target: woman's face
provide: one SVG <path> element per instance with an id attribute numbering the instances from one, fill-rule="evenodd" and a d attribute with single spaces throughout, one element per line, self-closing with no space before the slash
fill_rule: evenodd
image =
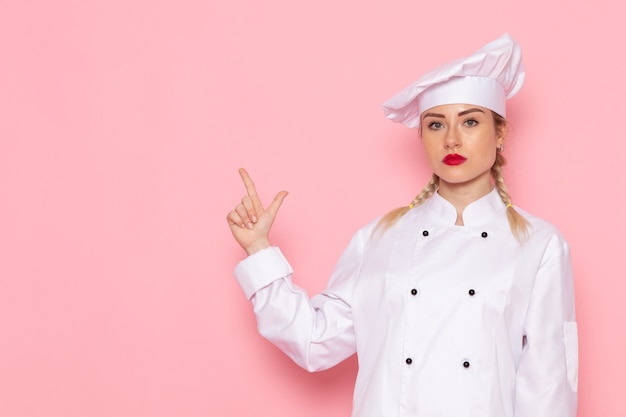
<path id="1" fill-rule="evenodd" d="M 440 185 L 449 185 L 478 187 L 487 192 L 491 189 L 490 170 L 495 161 L 497 148 L 501 145 L 504 138 L 504 129 L 496 129 L 494 118 L 491 110 L 480 106 L 464 104 L 449 104 L 433 107 L 423 112 L 421 116 L 421 136 L 428 159 L 435 174 L 440 177 Z"/>

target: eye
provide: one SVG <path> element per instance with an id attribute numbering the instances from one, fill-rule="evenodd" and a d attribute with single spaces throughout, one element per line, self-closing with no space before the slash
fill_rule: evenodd
<path id="1" fill-rule="evenodd" d="M 476 126 L 480 123 L 478 121 L 472 118 L 471 119 L 467 119 L 464 123 L 465 126 L 472 127 Z"/>
<path id="2" fill-rule="evenodd" d="M 428 128 L 432 130 L 438 130 L 442 128 L 443 127 L 442 123 L 441 123 L 437 121 L 434 121 L 428 124 Z"/>

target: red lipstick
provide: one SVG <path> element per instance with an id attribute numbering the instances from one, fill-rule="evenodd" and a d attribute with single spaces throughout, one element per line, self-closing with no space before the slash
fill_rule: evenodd
<path id="1" fill-rule="evenodd" d="M 447 165 L 456 166 L 454 165 L 459 165 L 465 162 L 468 159 L 458 154 L 448 154 L 443 158 L 442 162 Z"/>

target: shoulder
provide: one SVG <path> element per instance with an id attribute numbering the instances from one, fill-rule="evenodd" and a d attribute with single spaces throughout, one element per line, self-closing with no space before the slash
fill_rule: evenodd
<path id="1" fill-rule="evenodd" d="M 540 233 L 552 234 L 561 235 L 559 229 L 553 224 L 549 221 L 543 218 L 534 215 L 523 209 L 519 207 L 515 206 L 516 211 L 524 217 L 529 223 L 535 232 Z"/>
<path id="2" fill-rule="evenodd" d="M 412 223 L 413 213 L 408 212 L 401 216 L 394 221 L 389 222 L 387 217 L 389 213 L 382 214 L 374 218 L 356 231 L 351 240 L 351 245 L 361 245 L 363 248 L 368 247 L 370 250 L 376 248 L 388 248 L 393 245 L 399 238 L 403 238 L 407 228 L 407 221 Z"/>
<path id="3" fill-rule="evenodd" d="M 553 224 L 547 220 L 536 216 L 518 207 L 514 207 L 529 223 L 529 243 L 536 245 L 553 247 L 556 248 L 561 248 L 567 251 L 568 247 L 567 241 L 559 229 Z"/>
<path id="4" fill-rule="evenodd" d="M 357 230 L 352 239 L 357 239 L 363 242 L 368 241 L 382 229 L 382 225 L 381 221 L 384 217 L 384 215 L 380 215 L 375 218 L 371 220 L 363 226 Z"/>

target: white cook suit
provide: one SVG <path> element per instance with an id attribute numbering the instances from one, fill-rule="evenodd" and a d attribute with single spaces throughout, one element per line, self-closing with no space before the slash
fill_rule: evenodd
<path id="1" fill-rule="evenodd" d="M 572 271 L 567 243 L 555 227 L 518 209 L 531 224 L 529 238 L 521 245 L 512 234 L 506 217 L 506 207 L 494 189 L 490 194 L 468 205 L 463 212 L 464 226 L 456 226 L 456 209 L 436 193 L 422 205 L 411 210 L 384 233 L 373 233 L 377 220 L 358 231 L 341 257 L 325 290 L 312 298 L 291 282 L 292 269 L 278 248 L 270 247 L 248 257 L 236 266 L 235 274 L 245 293 L 252 300 L 260 332 L 306 370 L 315 371 L 329 368 L 355 353 L 358 357 L 358 370 L 353 403 L 352 417 L 574 417 L 576 413 L 578 356 Z"/>

